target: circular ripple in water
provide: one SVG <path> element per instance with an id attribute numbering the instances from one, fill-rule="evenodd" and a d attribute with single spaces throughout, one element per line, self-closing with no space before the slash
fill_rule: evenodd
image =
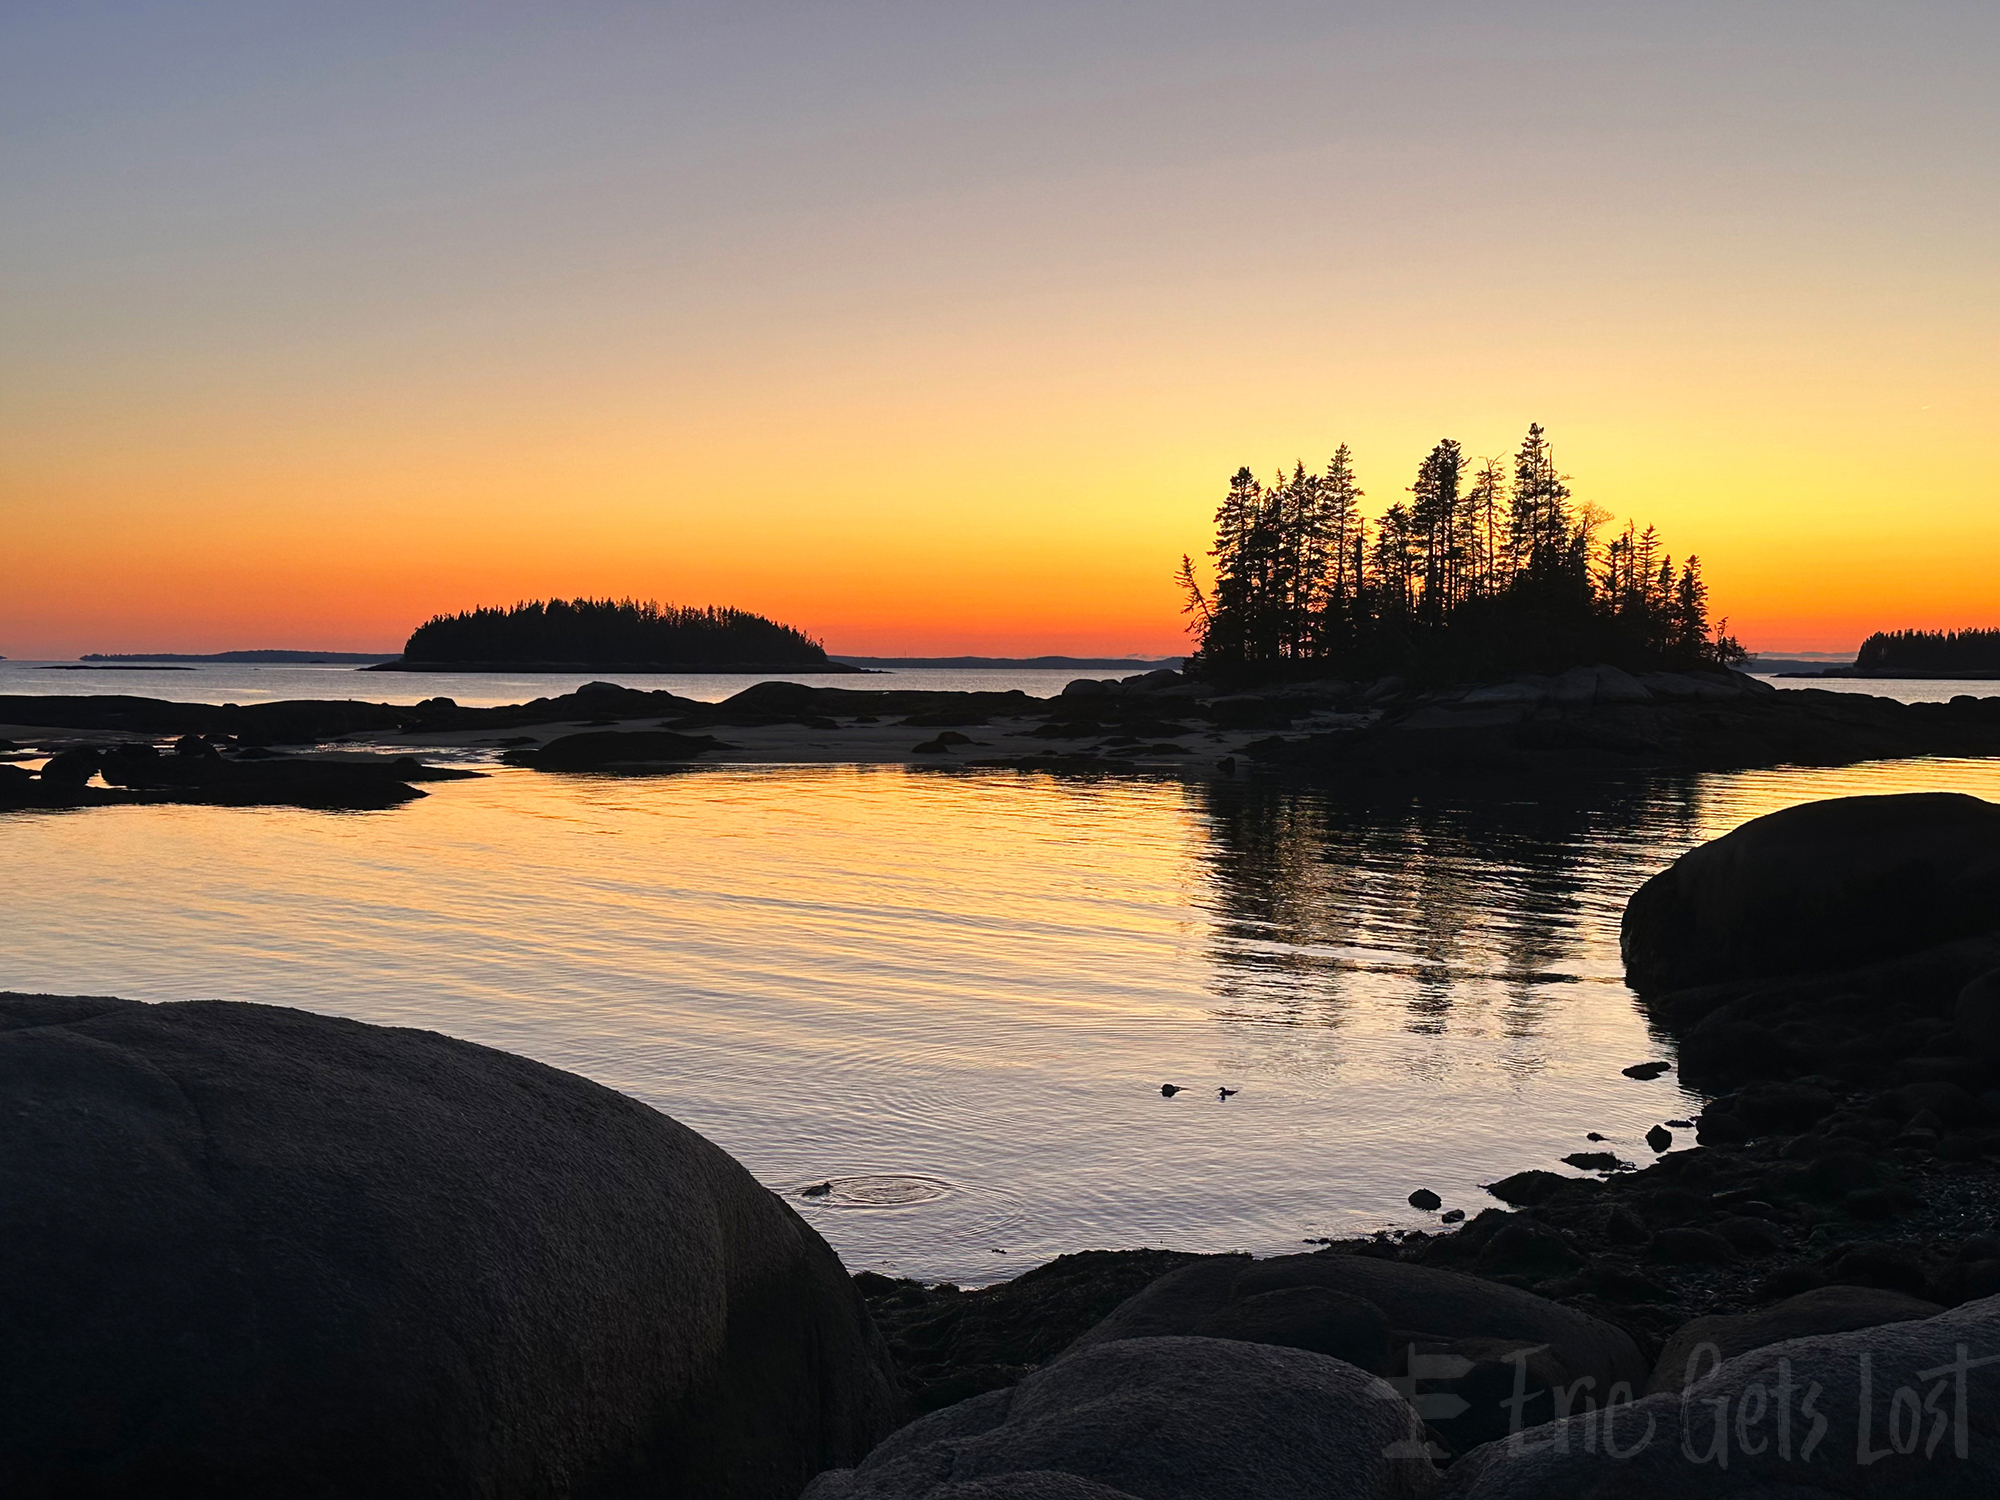
<path id="1" fill-rule="evenodd" d="M 878 1209 L 907 1207 L 935 1202 L 952 1195 L 952 1186 L 942 1180 L 918 1176 L 891 1174 L 876 1174 L 826 1179 L 791 1190 L 793 1196 L 825 1207 Z"/>

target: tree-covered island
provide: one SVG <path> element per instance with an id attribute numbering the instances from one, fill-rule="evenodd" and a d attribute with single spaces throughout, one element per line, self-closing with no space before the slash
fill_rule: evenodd
<path id="1" fill-rule="evenodd" d="M 1212 586 L 1204 587 L 1191 557 L 1183 557 L 1179 576 L 1198 643 L 1193 666 L 1209 675 L 1250 679 L 1318 675 L 1361 679 L 1393 673 L 1434 680 L 1470 680 L 1604 663 L 1638 671 L 1734 665 L 1746 655 L 1722 626 L 1711 628 L 1699 559 L 1691 554 L 1678 567 L 1652 526 L 1610 530 L 1608 512 L 1576 501 L 1540 425 L 1532 426 L 1511 460 L 1469 458 L 1458 441 L 1442 440 L 1422 459 L 1408 493 L 1372 521 L 1364 515 L 1349 447 L 1341 444 L 1323 473 L 1299 465 L 1265 485 L 1246 468 L 1237 471 L 1217 513 Z"/>
<path id="2" fill-rule="evenodd" d="M 2000 677 L 2000 629 L 1973 629 L 1945 631 L 1908 630 L 1875 633 L 1862 643 L 1853 668 L 1841 675 L 1964 678 Z"/>
<path id="3" fill-rule="evenodd" d="M 793 627 L 747 611 L 728 608 L 672 607 L 649 601 L 580 598 L 524 601 L 507 608 L 483 608 L 430 618 L 409 636 L 402 659 L 380 670 L 568 670 L 747 671 L 788 670 L 815 673 L 849 673 L 857 669 L 829 660 L 821 642 Z"/>

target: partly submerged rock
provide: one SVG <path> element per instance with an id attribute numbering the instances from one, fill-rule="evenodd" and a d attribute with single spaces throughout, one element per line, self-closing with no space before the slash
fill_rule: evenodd
<path id="1" fill-rule="evenodd" d="M 1221 1339 L 1176 1337 L 1122 1340 L 1076 1350 L 1007 1390 L 990 1392 L 924 1417 L 886 1439 L 858 1468 L 822 1474 L 806 1491 L 805 1500 L 1121 1500 L 1423 1500 L 1437 1483 L 1416 1412 L 1388 1384 L 1343 1361 L 1303 1350 Z"/>
<path id="2" fill-rule="evenodd" d="M 788 1500 L 820 1468 L 856 1460 L 893 1424 L 897 1408 L 881 1345 L 837 1259 L 817 1234 L 713 1144 L 635 1100 L 535 1062 L 423 1031 L 383 1028 L 271 1006 L 0 995 L 0 1283 L 0 1494 L 55 1496 L 727 1495 Z"/>
<path id="3" fill-rule="evenodd" d="M 2000 806 L 1955 792 L 1835 798 L 1769 813 L 1685 854 L 1635 892 L 1624 912 L 1620 938 L 1628 982 L 1642 990 L 1670 989 L 1716 981 L 1840 968 L 2000 929 Z"/>

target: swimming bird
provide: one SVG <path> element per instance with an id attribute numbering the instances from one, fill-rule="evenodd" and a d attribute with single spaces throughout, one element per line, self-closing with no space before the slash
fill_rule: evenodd
<path id="1" fill-rule="evenodd" d="M 1219 1087 L 1218 1092 L 1218 1101 L 1224 1101 L 1241 1090 L 1225 1087 Z"/>
<path id="2" fill-rule="evenodd" d="M 1171 1098 L 1182 1090 L 1181 1086 L 1170 1084 L 1163 1084 L 1160 1091 L 1163 1097 Z"/>

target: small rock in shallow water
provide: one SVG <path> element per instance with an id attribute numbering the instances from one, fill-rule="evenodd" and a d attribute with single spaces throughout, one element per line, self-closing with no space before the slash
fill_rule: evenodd
<path id="1" fill-rule="evenodd" d="M 1693 1129 L 1694 1121 L 1685 1119 L 1674 1119 L 1662 1122 L 1667 1126 L 1679 1129 Z"/>
<path id="2" fill-rule="evenodd" d="M 1664 1153 L 1672 1146 L 1674 1137 L 1671 1132 L 1662 1126 L 1657 1125 L 1648 1130 L 1645 1138 L 1648 1148 L 1656 1153 Z"/>
<path id="3" fill-rule="evenodd" d="M 1594 1143 L 1606 1141 L 1607 1137 L 1598 1132 L 1587 1132 L 1586 1139 Z"/>
<path id="4" fill-rule="evenodd" d="M 1411 1193 L 1407 1200 L 1411 1206 L 1426 1211 L 1434 1211 L 1441 1207 L 1441 1198 L 1431 1190 L 1420 1188 Z"/>
<path id="5" fill-rule="evenodd" d="M 1443 1213 L 1440 1217 L 1441 1223 L 1453 1224 L 1461 1222 L 1465 1219 L 1465 1211 L 1461 1209 L 1452 1209 Z"/>
<path id="6" fill-rule="evenodd" d="M 1649 1061 L 1630 1066 L 1620 1070 L 1624 1076 L 1644 1081 L 1655 1079 L 1670 1070 L 1671 1064 L 1664 1061 Z"/>

